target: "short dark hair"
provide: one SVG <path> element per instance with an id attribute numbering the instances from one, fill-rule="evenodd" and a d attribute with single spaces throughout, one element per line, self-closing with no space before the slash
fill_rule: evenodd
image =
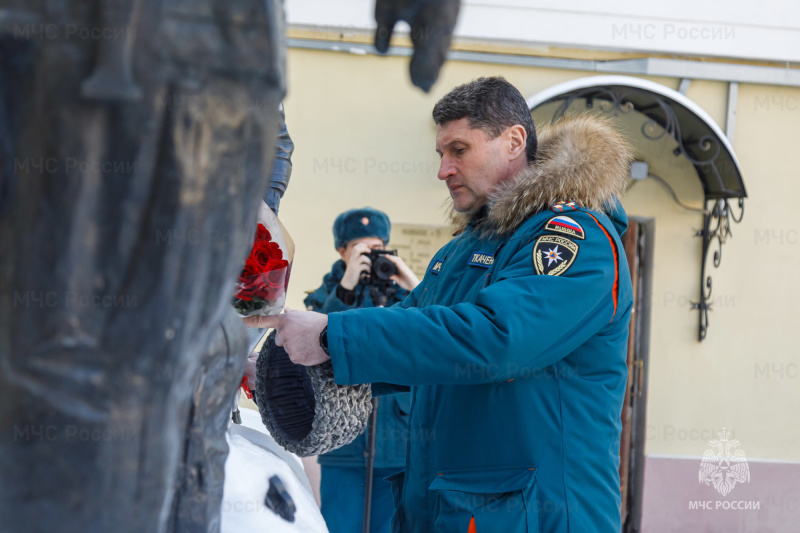
<path id="1" fill-rule="evenodd" d="M 467 118 L 471 128 L 480 128 L 492 140 L 508 128 L 518 124 L 524 127 L 527 134 L 526 154 L 529 163 L 535 160 L 537 145 L 536 130 L 527 103 L 519 91 L 502 77 L 482 77 L 453 89 L 439 100 L 433 109 L 433 118 L 436 125 L 443 125 L 451 121 Z"/>

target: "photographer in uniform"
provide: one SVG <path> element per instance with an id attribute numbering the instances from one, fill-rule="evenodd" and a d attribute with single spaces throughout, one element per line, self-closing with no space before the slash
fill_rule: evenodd
<path id="1" fill-rule="evenodd" d="M 351 309 L 392 305 L 402 300 L 420 282 L 409 267 L 396 255 L 382 252 L 389 240 L 391 225 L 386 213 L 367 207 L 344 212 L 338 216 L 333 227 L 335 245 L 341 259 L 333 264 L 331 271 L 324 276 L 322 285 L 308 295 L 304 302 L 308 309 L 327 314 Z M 361 531 L 364 511 L 363 497 L 367 472 L 365 461 L 369 429 L 353 442 L 343 447 L 318 457 L 321 468 L 321 510 L 331 533 Z M 402 393 L 381 398 L 376 425 L 376 440 L 371 501 L 370 532 L 388 532 L 394 508 L 390 484 L 382 479 L 404 468 L 408 435 L 407 419 L 410 408 L 410 393 Z M 370 275 L 374 263 L 377 272 Z"/>

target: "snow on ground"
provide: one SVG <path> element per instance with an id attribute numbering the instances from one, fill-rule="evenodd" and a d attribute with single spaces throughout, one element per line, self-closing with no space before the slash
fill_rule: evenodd
<path id="1" fill-rule="evenodd" d="M 267 432 L 257 411 L 245 408 L 241 410 L 242 425 L 232 424 L 228 437 L 230 450 L 225 467 L 225 479 L 221 518 L 221 533 L 261 532 L 278 533 L 329 533 L 299 458 L 279 446 Z M 295 518 L 293 524 L 285 520 L 264 505 L 264 501 L 269 485 L 269 478 L 277 474 L 292 498 L 296 507 Z"/>

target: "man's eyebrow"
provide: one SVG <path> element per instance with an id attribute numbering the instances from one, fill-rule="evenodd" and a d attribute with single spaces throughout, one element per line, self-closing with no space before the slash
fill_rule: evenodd
<path id="1" fill-rule="evenodd" d="M 437 152 L 441 152 L 441 150 L 449 147 L 454 144 L 458 143 L 466 145 L 468 145 L 468 143 L 464 140 L 460 138 L 457 137 L 440 146 L 436 147 Z"/>

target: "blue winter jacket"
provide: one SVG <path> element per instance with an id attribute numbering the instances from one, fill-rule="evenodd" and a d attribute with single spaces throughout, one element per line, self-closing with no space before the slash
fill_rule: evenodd
<path id="1" fill-rule="evenodd" d="M 382 397 L 379 402 L 376 429 L 375 468 L 403 468 L 405 463 L 411 396 L 407 391 Z M 336 288 L 341 280 L 346 267 L 344 261 L 338 260 L 332 267 L 331 271 L 324 276 L 322 285 L 308 295 L 304 301 L 305 305 L 312 310 L 324 313 L 338 312 L 361 307 L 374 307 L 367 285 L 361 283 L 355 287 L 356 301 L 354 305 L 346 305 L 336 296 Z M 367 434 L 367 429 L 352 442 L 318 457 L 319 463 L 327 466 L 364 467 Z M 409 292 L 398 286 L 394 295 L 386 304 L 390 306 L 404 300 Z"/>
<path id="2" fill-rule="evenodd" d="M 623 140 L 606 123 L 583 118 L 540 133 L 540 152 L 547 156 L 528 168 L 458 235 L 435 255 L 421 284 L 399 305 L 385 309 L 363 309 L 329 315 L 329 347 L 337 384 L 384 383 L 383 390 L 412 387 L 409 448 L 405 471 L 392 476 L 395 500 L 394 531 L 467 533 L 473 520 L 476 532 L 620 532 L 619 450 L 621 426 L 620 417 L 627 377 L 626 354 L 632 299 L 630 277 L 620 237 L 628 224 L 615 195 L 623 191 L 628 173 L 629 153 Z"/>

